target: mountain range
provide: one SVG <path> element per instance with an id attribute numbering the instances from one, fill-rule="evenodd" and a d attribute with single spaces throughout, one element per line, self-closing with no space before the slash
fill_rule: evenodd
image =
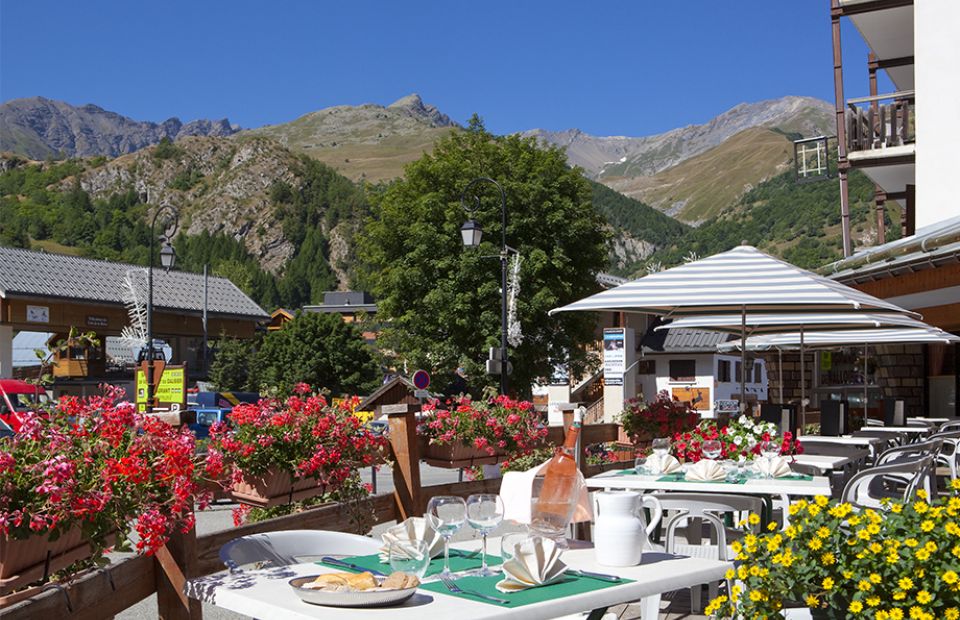
<path id="1" fill-rule="evenodd" d="M 9 101 L 0 106 L 0 149 L 33 159 L 102 156 L 109 160 L 89 160 L 55 186 L 62 193 L 77 187 L 101 202 L 124 192 L 151 204 L 171 203 L 180 207 L 185 231 L 192 235 L 213 234 L 236 240 L 264 272 L 279 275 L 290 270 L 310 234 L 327 274 L 314 282 L 350 285 L 351 237 L 363 213 L 349 214 L 350 209 L 364 211 L 362 193 L 348 187 L 350 181 L 385 182 L 403 175 L 403 166 L 430 151 L 435 140 L 461 126 L 415 93 L 387 105 L 334 106 L 309 113 L 289 122 L 242 131 L 227 120 L 153 123 L 133 120 L 90 104 L 78 107 L 39 97 Z M 735 106 L 712 120 L 645 137 L 592 136 L 576 129 L 564 131 L 529 130 L 522 135 L 565 148 L 570 165 L 580 166 L 594 184 L 594 203 L 611 225 L 610 269 L 627 275 L 641 268 L 652 255 L 675 261 L 678 250 L 698 251 L 724 243 L 738 224 L 751 222 L 753 210 L 766 208 L 768 191 L 754 192 L 774 181 L 775 194 L 788 192 L 784 176 L 792 160 L 792 139 L 830 132 L 833 121 L 832 105 L 817 99 L 794 96 Z M 786 251 L 796 245 L 799 223 L 761 241 Z M 806 222 L 801 235 L 821 236 L 831 222 Z M 14 155 L 0 158 L 3 170 L 23 165 Z M 832 199 L 825 194 L 816 197 L 822 215 Z M 35 238 L 32 243 L 55 250 L 52 239 Z M 694 236 L 689 226 L 707 223 L 709 228 Z M 834 252 L 833 247 L 816 247 L 816 252 Z M 156 146 L 165 137 L 174 144 Z M 316 168 L 317 160 L 330 168 Z"/>
<path id="2" fill-rule="evenodd" d="M 64 102 L 38 97 L 9 100 L 0 105 L 0 151 L 7 151 L 38 159 L 53 157 L 79 157 L 102 156 L 114 157 L 132 152 L 160 142 L 164 138 L 175 140 L 188 136 L 227 136 L 239 131 L 239 127 L 231 124 L 227 119 L 212 120 L 196 120 L 186 123 L 177 118 L 171 118 L 161 123 L 137 121 L 92 104 L 77 107 Z"/>

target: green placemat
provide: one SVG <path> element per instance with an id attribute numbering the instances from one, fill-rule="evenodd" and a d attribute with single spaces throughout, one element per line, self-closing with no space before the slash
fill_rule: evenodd
<path id="1" fill-rule="evenodd" d="M 450 569 L 454 573 L 478 569 L 481 567 L 481 555 L 454 549 L 450 549 Z M 378 554 L 346 557 L 343 560 L 370 570 L 375 570 L 388 575 L 391 571 L 389 563 L 382 563 Z M 444 560 L 442 556 L 431 560 L 424 577 L 429 577 L 440 573 L 444 565 Z M 498 556 L 487 553 L 487 565 L 499 565 L 503 560 Z M 350 570 L 320 561 L 316 563 L 342 570 Z"/>
<path id="2" fill-rule="evenodd" d="M 704 480 L 700 481 L 694 480 L 687 480 L 684 473 L 680 472 L 675 472 L 658 478 L 657 482 L 681 482 L 698 483 L 727 484 L 745 484 L 746 479 L 741 479 L 734 482 L 725 480 L 708 481 Z"/>
<path id="3" fill-rule="evenodd" d="M 451 592 L 439 581 L 420 585 L 421 589 L 505 608 L 512 608 L 603 589 L 632 582 L 632 580 L 624 579 L 617 583 L 613 583 L 590 578 L 567 575 L 561 580 L 551 584 L 507 594 L 496 589 L 496 584 L 504 578 L 501 574 L 487 577 L 470 576 L 456 579 L 456 584 L 462 588 L 473 590 L 488 595 L 508 600 L 509 604 L 500 604 L 466 594 L 456 594 Z"/>

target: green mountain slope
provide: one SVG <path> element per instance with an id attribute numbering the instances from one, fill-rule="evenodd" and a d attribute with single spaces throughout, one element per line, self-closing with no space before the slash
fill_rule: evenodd
<path id="1" fill-rule="evenodd" d="M 788 171 L 762 183 L 742 196 L 735 206 L 708 220 L 651 257 L 650 261 L 668 267 L 679 263 L 692 254 L 702 257 L 730 249 L 743 241 L 804 268 L 813 269 L 843 256 L 840 226 L 839 185 L 835 179 L 812 183 L 796 183 L 793 171 Z M 872 244 L 877 240 L 873 207 L 874 185 L 866 176 L 856 170 L 848 176 L 851 207 L 851 225 L 855 247 Z M 895 203 L 887 202 L 887 241 L 899 237 L 899 226 L 893 226 L 891 222 L 899 222 L 900 211 Z"/>
<path id="2" fill-rule="evenodd" d="M 604 177 L 604 183 L 622 193 L 640 200 L 684 222 L 697 223 L 709 219 L 735 203 L 742 194 L 763 181 L 787 169 L 792 159 L 793 143 L 784 133 L 764 128 L 751 128 L 737 134 L 715 147 L 654 175 L 629 178 Z"/>

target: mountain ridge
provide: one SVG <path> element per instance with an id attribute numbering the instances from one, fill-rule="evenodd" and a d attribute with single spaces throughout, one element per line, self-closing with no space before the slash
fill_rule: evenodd
<path id="1" fill-rule="evenodd" d="M 116 156 L 131 153 L 159 142 L 164 138 L 175 140 L 188 136 L 229 136 L 240 130 L 225 118 L 217 120 L 198 119 L 185 123 L 175 116 L 161 122 L 138 121 L 91 103 L 76 106 L 65 102 L 38 96 L 10 100 L 0 104 L 0 151 L 10 151 L 36 159 L 65 156 L 69 157 Z"/>

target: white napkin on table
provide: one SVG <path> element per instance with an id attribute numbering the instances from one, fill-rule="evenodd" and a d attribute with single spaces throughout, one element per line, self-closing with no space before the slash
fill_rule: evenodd
<path id="1" fill-rule="evenodd" d="M 544 463 L 529 470 L 522 472 L 508 472 L 503 475 L 499 492 L 504 506 L 504 520 L 528 525 L 531 521 L 531 508 L 532 492 L 534 479 L 539 471 L 547 463 Z M 572 522 L 579 522 L 592 521 L 593 517 L 592 505 L 586 485 L 582 483 Z"/>
<path id="2" fill-rule="evenodd" d="M 381 536 L 383 544 L 380 550 L 380 562 L 389 562 L 389 549 L 391 544 L 398 541 L 421 540 L 426 541 L 430 558 L 436 558 L 443 554 L 444 547 L 442 538 L 434 529 L 430 527 L 425 519 L 421 517 L 411 517 L 401 523 L 386 530 Z"/>
<path id="3" fill-rule="evenodd" d="M 507 593 L 514 592 L 551 583 L 562 577 L 567 567 L 560 559 L 561 551 L 553 540 L 535 537 L 518 544 L 514 549 L 515 556 L 503 564 L 502 568 L 505 578 L 497 583 L 496 587 L 499 591 Z"/>
<path id="4" fill-rule="evenodd" d="M 703 459 L 692 465 L 686 472 L 685 476 L 686 480 L 703 481 L 717 481 L 726 479 L 724 467 L 715 460 Z"/>
<path id="5" fill-rule="evenodd" d="M 648 457 L 646 464 L 647 469 L 656 473 L 665 474 L 672 473 L 681 469 L 683 465 L 673 456 L 668 454 L 663 456 L 655 455 Z"/>
<path id="6" fill-rule="evenodd" d="M 790 468 L 788 459 L 781 457 L 776 457 L 772 459 L 758 458 L 755 465 L 758 472 L 765 475 L 770 475 L 775 478 L 786 476 L 793 472 Z"/>

